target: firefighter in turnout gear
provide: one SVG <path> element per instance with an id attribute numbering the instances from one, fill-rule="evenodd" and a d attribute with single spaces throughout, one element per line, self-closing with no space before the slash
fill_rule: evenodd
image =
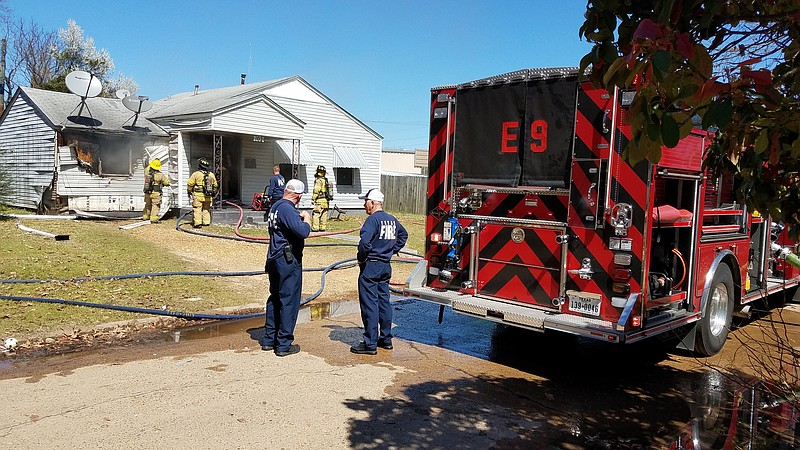
<path id="1" fill-rule="evenodd" d="M 213 198 L 218 193 L 219 186 L 215 176 L 210 170 L 210 163 L 204 158 L 200 158 L 198 162 L 198 170 L 193 173 L 189 179 L 187 185 L 188 194 L 192 197 L 193 217 L 193 226 L 196 228 L 203 226 L 207 226 L 211 224 L 211 215 L 210 210 Z"/>
<path id="2" fill-rule="evenodd" d="M 145 204 L 142 215 L 144 220 L 149 220 L 154 223 L 158 223 L 160 210 L 162 202 L 162 188 L 170 185 L 168 177 L 160 172 L 162 166 L 160 159 L 153 159 L 149 164 L 147 171 L 144 178 L 144 194 Z"/>
<path id="3" fill-rule="evenodd" d="M 326 167 L 319 165 L 315 174 L 315 180 L 312 195 L 312 199 L 314 206 L 312 217 L 312 231 L 326 231 L 329 212 L 329 201 L 333 199 L 333 194 L 332 187 L 326 176 Z"/>

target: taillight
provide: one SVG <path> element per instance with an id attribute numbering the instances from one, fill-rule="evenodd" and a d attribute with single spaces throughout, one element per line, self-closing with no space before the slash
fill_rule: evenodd
<path id="1" fill-rule="evenodd" d="M 631 278 L 631 270 L 627 269 L 619 268 L 615 268 L 612 273 L 612 278 L 615 282 L 624 283 L 628 282 Z"/>
<path id="2" fill-rule="evenodd" d="M 630 284 L 626 283 L 622 283 L 616 282 L 612 284 L 612 289 L 615 294 L 627 295 L 630 294 L 631 288 Z"/>
<path id="3" fill-rule="evenodd" d="M 441 233 L 435 232 L 430 235 L 431 242 L 435 244 L 437 244 L 442 241 L 441 240 L 442 236 Z"/>

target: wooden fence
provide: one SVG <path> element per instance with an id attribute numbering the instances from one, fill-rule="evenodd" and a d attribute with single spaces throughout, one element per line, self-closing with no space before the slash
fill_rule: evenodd
<path id="1" fill-rule="evenodd" d="M 424 215 L 427 198 L 427 177 L 423 175 L 393 175 L 381 174 L 381 190 L 385 195 L 384 209 L 390 212 L 398 212 Z"/>

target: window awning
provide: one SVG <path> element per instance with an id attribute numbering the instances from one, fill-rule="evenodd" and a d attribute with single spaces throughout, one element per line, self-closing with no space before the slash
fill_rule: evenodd
<path id="1" fill-rule="evenodd" d="M 359 148 L 348 146 L 333 146 L 334 151 L 333 166 L 335 168 L 353 168 L 364 169 L 368 168 L 368 164 L 364 159 Z"/>
<path id="2" fill-rule="evenodd" d="M 293 145 L 293 141 L 289 140 L 277 140 L 275 148 L 276 152 L 275 158 L 277 163 L 292 164 Z M 299 160 L 293 162 L 300 165 L 309 165 L 313 164 L 313 160 L 309 152 L 304 143 L 299 142 Z"/>

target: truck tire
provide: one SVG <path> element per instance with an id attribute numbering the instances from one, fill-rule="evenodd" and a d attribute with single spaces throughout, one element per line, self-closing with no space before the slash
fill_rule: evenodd
<path id="1" fill-rule="evenodd" d="M 730 329 L 734 305 L 734 296 L 732 276 L 730 269 L 726 264 L 722 263 L 718 267 L 714 275 L 705 304 L 703 316 L 697 325 L 698 333 L 695 345 L 695 352 L 707 356 L 711 356 L 719 352 L 723 347 Z"/>

